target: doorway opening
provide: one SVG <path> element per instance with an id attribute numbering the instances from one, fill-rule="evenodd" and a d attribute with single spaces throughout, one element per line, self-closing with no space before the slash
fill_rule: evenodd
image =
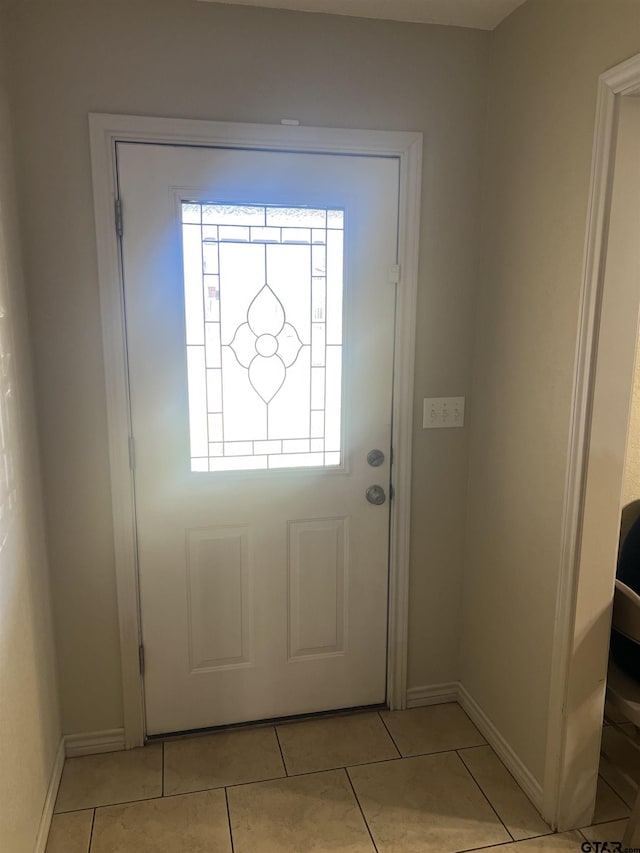
<path id="1" fill-rule="evenodd" d="M 562 831 L 589 823 L 593 814 L 599 766 L 613 596 L 623 500 L 623 487 L 640 306 L 640 160 L 638 154 L 640 139 L 640 57 L 636 57 L 607 72 L 600 78 L 584 271 L 584 277 L 565 506 L 563 558 L 557 603 L 543 816 Z"/>
<path id="2" fill-rule="evenodd" d="M 140 408 L 136 403 L 131 371 L 132 364 L 139 353 L 132 353 L 132 342 L 141 340 L 141 336 L 129 336 L 129 348 L 123 346 L 131 314 L 136 308 L 136 298 L 142 293 L 145 299 L 151 292 L 143 287 L 139 292 L 124 294 L 127 287 L 127 264 L 130 273 L 142 270 L 143 264 L 136 268 L 136 253 L 127 260 L 127 216 L 132 221 L 131 211 L 120 197 L 118 149 L 146 148 L 149 155 L 152 147 L 157 154 L 189 149 L 192 153 L 216 150 L 229 162 L 244 155 L 257 161 L 269 156 L 299 160 L 309 157 L 339 162 L 351 158 L 351 166 L 356 162 L 393 161 L 397 184 L 394 212 L 398 224 L 394 236 L 394 257 L 388 270 L 387 288 L 397 291 L 396 311 L 393 326 L 392 378 L 394 391 L 390 419 L 393 424 L 393 501 L 391 505 L 389 553 L 388 604 L 388 640 L 385 664 L 387 672 L 384 688 L 390 708 L 400 709 L 406 706 L 407 628 L 411 443 L 413 400 L 413 372 L 415 333 L 415 308 L 417 292 L 417 263 L 419 236 L 419 209 L 421 190 L 420 172 L 422 139 L 420 134 L 408 133 L 356 131 L 274 126 L 234 125 L 225 123 L 94 115 L 91 119 L 92 157 L 99 263 L 99 273 L 106 375 L 109 402 L 108 413 L 113 500 L 114 532 L 116 543 L 116 571 L 119 611 L 125 721 L 125 743 L 128 748 L 141 745 L 147 732 L 142 684 L 141 630 L 139 577 L 136 502 L 141 490 L 132 459 L 132 442 L 136 420 L 140 423 Z M 324 211 L 327 224 L 330 211 L 347 210 L 349 205 L 306 197 L 302 203 L 291 192 L 279 199 L 265 192 L 248 199 L 247 194 L 198 192 L 202 182 L 188 178 L 174 180 L 169 189 L 173 202 L 200 204 L 201 226 L 204 206 L 215 202 L 227 207 L 240 203 L 246 215 L 250 202 L 259 201 L 264 216 L 268 207 Z M 237 577 L 242 578 L 243 566 L 249 566 L 254 542 L 245 522 L 227 522 L 211 533 L 209 521 L 199 520 L 187 530 L 187 550 L 194 564 L 206 564 L 212 550 L 227 556 L 238 565 Z M 324 545 L 333 543 L 332 553 L 340 555 L 349 539 L 350 526 L 347 513 L 324 513 L 321 518 L 295 517 L 289 524 L 289 550 L 304 546 L 312 553 L 322 555 Z M 281 342 L 273 330 L 259 328 L 260 334 L 251 339 L 256 353 L 246 368 L 231 347 L 232 339 L 221 342 L 222 348 L 226 347 L 249 377 L 254 359 L 262 359 L 256 366 L 253 386 L 265 404 L 265 393 L 271 403 L 274 381 L 273 374 L 262 369 L 267 361 L 277 358 Z M 346 469 L 342 455 L 341 437 L 335 449 L 311 450 L 311 441 L 336 441 L 335 437 L 310 435 L 300 439 L 309 443 L 308 456 L 322 452 L 322 467 L 328 477 L 335 476 L 334 469 L 344 473 Z M 236 447 L 224 447 L 225 442 L 207 440 L 207 459 L 210 474 L 211 459 L 216 467 L 220 459 L 237 458 Z M 314 350 L 318 352 L 321 333 L 325 331 L 325 360 L 328 328 L 313 330 L 309 341 L 300 341 L 302 349 L 305 345 L 312 360 Z M 261 448 L 269 466 L 271 457 L 283 457 L 292 453 L 285 454 L 285 436 L 272 438 L 283 443 L 278 447 Z M 226 665 L 221 658 L 214 661 L 214 667 L 204 657 L 193 669 L 209 674 L 214 669 L 224 672 Z M 239 681 L 251 665 L 251 657 L 241 661 L 236 655 L 229 668 L 234 670 Z M 280 320 L 277 303 L 284 307 L 283 299 L 274 297 L 267 311 L 274 323 Z M 215 416 L 223 413 L 211 411 L 207 402 L 207 429 L 212 428 L 215 436 L 219 425 Z M 121 249 L 113 222 L 114 201 L 116 205 L 116 224 L 125 223 Z M 291 655 L 291 643 L 298 635 L 289 630 L 289 665 L 296 666 L 299 655 Z M 163 312 L 153 300 L 162 291 L 162 287 L 152 294 L 150 305 L 161 322 Z M 138 388 L 153 395 L 154 382 L 138 382 Z M 190 597 L 192 612 L 202 598 L 197 589 Z M 313 658 L 316 650 L 301 646 L 302 658 Z M 189 431 L 179 427 L 176 434 L 186 437 L 185 447 L 189 447 Z M 332 418 L 333 429 L 340 422 L 340 436 L 344 421 L 337 415 Z M 374 509 L 379 495 L 372 493 L 366 498 Z M 323 369 L 326 393 L 327 365 L 315 365 L 319 372 Z M 157 525 L 161 535 L 172 526 L 168 523 Z M 250 597 L 243 598 L 239 591 L 241 605 L 251 607 Z M 174 370 L 178 360 L 167 362 L 167 374 Z M 151 504 L 162 491 L 149 490 Z M 300 630 L 312 627 L 312 619 L 299 624 Z M 233 169 L 217 169 L 217 175 L 233 174 Z M 238 590 L 251 590 L 251 583 L 239 583 Z M 160 405 L 154 412 L 165 414 L 169 407 Z M 151 216 L 158 208 L 153 204 L 145 209 Z M 291 334 L 282 345 L 285 349 L 294 340 Z M 326 650 L 316 657 L 328 659 L 331 655 Z M 319 549 L 313 545 L 318 536 L 323 540 Z M 161 344 L 157 350 L 158 359 L 164 356 Z M 150 257 L 143 251 L 140 257 L 145 263 Z M 267 241 L 263 241 L 258 250 L 265 252 Z M 228 224 L 218 222 L 214 225 L 218 230 Z M 244 656 L 240 631 L 240 659 Z M 180 438 L 171 447 L 181 449 Z M 286 316 L 278 333 L 282 333 L 287 321 Z M 205 370 L 216 370 L 215 365 L 205 365 Z M 187 459 L 201 459 L 187 452 Z M 247 635 L 246 648 L 250 648 L 251 637 Z M 246 475 L 245 471 L 224 473 L 238 473 L 240 478 Z M 197 639 L 200 635 L 196 629 L 191 635 Z M 264 321 L 260 319 L 250 318 L 259 325 Z M 244 319 L 251 332 L 248 314 Z M 189 477 L 204 473 L 190 471 Z M 281 358 L 286 378 L 287 365 Z M 136 280 L 136 275 L 129 274 L 129 281 Z M 199 398 L 194 394 L 189 397 L 190 402 Z M 342 649 L 335 649 L 335 656 L 342 654 Z M 311 414 L 320 408 L 311 405 Z M 155 268 L 161 274 L 163 263 Z M 236 331 L 244 326 L 239 320 Z M 216 321 L 210 316 L 210 323 L 213 327 Z M 317 317 L 317 325 L 321 324 L 323 318 Z M 178 312 L 181 317 L 184 313 L 183 306 Z M 300 642 L 305 639 L 298 630 Z M 265 352 L 256 350 L 257 343 Z M 300 448 L 295 448 L 293 453 L 302 452 Z M 201 620 L 205 627 L 211 623 Z M 178 548 L 179 537 L 174 542 Z M 148 433 L 153 437 L 157 431 Z"/>

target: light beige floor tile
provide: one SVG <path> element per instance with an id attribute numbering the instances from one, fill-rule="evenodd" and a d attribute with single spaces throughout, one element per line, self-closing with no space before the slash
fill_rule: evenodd
<path id="1" fill-rule="evenodd" d="M 484 745 L 486 741 L 456 702 L 402 711 L 392 712 L 387 711 L 380 713 L 402 755 L 409 756 L 474 746 Z"/>
<path id="2" fill-rule="evenodd" d="M 633 724 L 625 723 L 618 726 L 611 725 L 603 728 L 602 737 L 602 751 L 613 759 L 622 758 L 627 758 L 627 763 L 631 766 L 635 767 L 636 771 L 640 774 L 640 749 L 634 748 L 633 741 L 640 743 L 634 736 L 635 732 Z"/>
<path id="3" fill-rule="evenodd" d="M 235 853 L 322 853 L 374 853 L 374 848 L 345 771 L 336 770 L 314 774 L 243 786 L 228 789 L 229 810 Z"/>
<path id="4" fill-rule="evenodd" d="M 313 720 L 277 726 L 277 731 L 287 770 L 290 775 L 333 769 L 364 763 L 398 758 L 399 754 L 377 712 Z"/>
<path id="5" fill-rule="evenodd" d="M 448 853 L 510 841 L 511 838 L 456 753 L 449 752 L 349 768 L 350 776 L 379 853 Z"/>
<path id="6" fill-rule="evenodd" d="M 612 726 L 607 726 L 603 730 L 600 766 L 600 774 L 605 780 L 624 801 L 630 807 L 635 800 L 637 787 L 640 782 L 640 750 L 636 750 L 629 742 L 629 740 Z"/>
<path id="7" fill-rule="evenodd" d="M 606 841 L 617 842 L 621 842 L 628 820 L 618 820 L 583 828 L 581 831 L 585 837 L 590 841 L 598 841 L 602 842 Z"/>
<path id="8" fill-rule="evenodd" d="M 605 707 L 604 712 L 605 722 L 612 720 L 618 722 L 624 722 L 628 719 L 613 705 L 609 701 L 605 702 Z"/>
<path id="9" fill-rule="evenodd" d="M 461 758 L 508 829 L 514 839 L 519 840 L 552 833 L 551 829 L 543 820 L 532 804 L 519 787 L 507 769 L 488 745 L 460 751 Z"/>
<path id="10" fill-rule="evenodd" d="M 96 809 L 90 853 L 170 853 L 232 853 L 225 794 L 222 789 L 172 797 L 168 797 Z"/>
<path id="11" fill-rule="evenodd" d="M 88 853 L 93 819 L 93 809 L 54 815 L 52 821 L 45 853 Z"/>
<path id="12" fill-rule="evenodd" d="M 578 832 L 569 832 L 561 834 L 544 836 L 503 845 L 485 848 L 481 853 L 579 853 L 583 840 Z"/>
<path id="13" fill-rule="evenodd" d="M 606 781 L 599 776 L 597 789 L 595 810 L 592 822 L 594 824 L 602 823 L 617 820 L 623 818 L 628 817 L 630 809 L 609 785 Z"/>
<path id="14" fill-rule="evenodd" d="M 62 812 L 162 796 L 162 744 L 154 744 L 138 749 L 67 759 L 64 768 L 55 811 Z"/>
<path id="15" fill-rule="evenodd" d="M 599 767 L 599 772 L 602 777 L 625 803 L 629 808 L 633 804 L 635 797 L 636 789 L 633 782 L 630 777 L 622 772 L 619 766 L 610 761 L 605 756 L 601 755 Z"/>
<path id="16" fill-rule="evenodd" d="M 165 764 L 164 791 L 165 795 L 188 792 L 276 778 L 286 776 L 274 728 L 266 727 L 223 732 L 165 743 Z"/>
<path id="17" fill-rule="evenodd" d="M 612 723 L 607 724 L 615 728 L 619 735 L 621 730 L 625 734 L 628 739 L 640 745 L 640 737 L 636 728 L 633 723 L 626 721 Z"/>

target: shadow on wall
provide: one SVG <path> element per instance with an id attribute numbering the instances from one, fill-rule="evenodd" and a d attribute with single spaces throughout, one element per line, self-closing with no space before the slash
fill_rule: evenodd
<path id="1" fill-rule="evenodd" d="M 621 523 L 619 545 L 619 552 L 633 523 L 640 517 L 640 499 L 636 499 L 623 507 L 621 517 Z"/>
<path id="2" fill-rule="evenodd" d="M 570 714 L 584 715 L 586 720 L 595 705 L 594 700 L 599 693 L 602 698 L 602 717 L 604 712 L 604 696 L 605 686 L 600 680 L 594 681 L 592 673 L 601 671 L 603 656 L 608 657 L 609 643 L 603 643 L 603 637 L 610 634 L 613 597 L 613 582 L 612 595 L 606 606 L 600 613 L 596 621 L 592 623 L 577 645 L 571 665 L 572 671 L 581 674 L 582 682 L 576 686 L 573 709 L 567 709 Z M 573 801 L 566 809 L 565 813 L 576 814 L 576 804 L 584 803 L 595 789 L 594 773 L 585 773 L 583 768 L 592 766 L 591 745 L 588 740 L 583 743 L 574 739 L 571 744 L 571 759 L 566 772 L 566 779 L 575 779 L 575 768 L 581 768 L 579 781 L 572 789 L 570 797 Z M 593 814 L 585 814 L 580 818 L 579 825 L 585 826 L 591 823 Z M 614 565 L 611 569 L 613 579 Z M 598 722 L 601 728 L 602 718 Z"/>
<path id="3" fill-rule="evenodd" d="M 60 746 L 60 731 L 56 668 L 40 482 L 22 264 L 16 211 L 17 207 L 7 98 L 3 88 L 3 68 L 0 62 L 0 683 L 2 687 L 0 714 L 0 764 L 0 848 L 14 853 L 33 850 L 51 775 Z M 0 60 L 4 50 L 0 43 Z"/>

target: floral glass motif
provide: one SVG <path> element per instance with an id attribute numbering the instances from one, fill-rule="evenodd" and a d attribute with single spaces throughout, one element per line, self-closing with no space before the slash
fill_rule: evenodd
<path id="1" fill-rule="evenodd" d="M 182 206 L 185 309 L 192 472 L 298 467 L 328 467 L 341 465 L 343 246 L 344 214 L 342 210 L 258 205 L 231 205 L 185 201 Z"/>

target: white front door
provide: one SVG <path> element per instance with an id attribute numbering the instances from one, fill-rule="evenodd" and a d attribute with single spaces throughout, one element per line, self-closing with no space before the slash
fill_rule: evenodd
<path id="1" fill-rule="evenodd" d="M 135 486 L 147 733 L 154 734 L 386 702 L 389 499 L 395 289 L 389 272 L 397 257 L 399 171 L 397 158 L 118 143 L 117 170 L 123 217 L 122 253 L 132 425 L 135 447 Z"/>

